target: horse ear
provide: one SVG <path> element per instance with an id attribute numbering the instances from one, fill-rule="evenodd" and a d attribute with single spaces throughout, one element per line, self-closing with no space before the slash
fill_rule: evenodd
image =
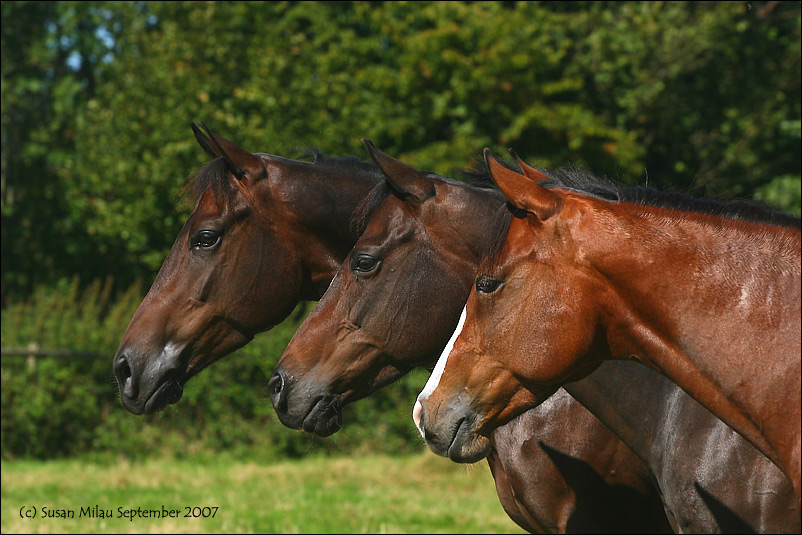
<path id="1" fill-rule="evenodd" d="M 533 180 L 521 174 L 506 168 L 493 157 L 489 149 L 485 148 L 484 153 L 485 160 L 493 180 L 508 200 L 516 207 L 527 211 L 536 216 L 539 220 L 544 221 L 553 215 L 559 210 L 561 203 L 560 197 L 554 192 L 543 187 Z"/>
<path id="2" fill-rule="evenodd" d="M 191 123 L 191 127 L 196 139 L 205 152 L 211 157 L 214 158 L 221 156 L 221 154 L 217 153 L 211 141 L 198 127 L 195 123 Z"/>
<path id="3" fill-rule="evenodd" d="M 436 194 L 433 182 L 422 173 L 410 166 L 385 154 L 379 150 L 368 139 L 361 139 L 373 160 L 382 171 L 390 185 L 398 192 L 405 196 L 410 196 L 422 202 Z"/>
<path id="4" fill-rule="evenodd" d="M 257 180 L 266 176 L 266 169 L 261 159 L 253 154 L 233 143 L 215 134 L 205 125 L 199 121 L 200 126 L 205 130 L 214 149 L 218 156 L 223 157 L 232 172 L 238 179 L 242 180 L 247 179 L 251 181 Z"/>
<path id="5" fill-rule="evenodd" d="M 510 153 L 516 161 L 521 169 L 523 174 L 527 177 L 538 182 L 550 179 L 550 177 L 542 172 L 530 166 L 523 161 L 517 154 L 513 149 L 509 148 Z"/>

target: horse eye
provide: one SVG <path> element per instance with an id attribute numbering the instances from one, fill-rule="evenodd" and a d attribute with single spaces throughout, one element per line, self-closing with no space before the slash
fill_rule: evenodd
<path id="1" fill-rule="evenodd" d="M 372 256 L 365 254 L 359 254 L 351 258 L 351 270 L 356 273 L 365 274 L 371 272 L 379 265 L 379 261 Z"/>
<path id="2" fill-rule="evenodd" d="M 192 243 L 193 247 L 206 248 L 210 248 L 216 245 L 220 240 L 220 235 L 218 232 L 211 230 L 200 230 L 195 236 Z"/>
<path id="3" fill-rule="evenodd" d="M 482 274 L 477 277 L 476 282 L 476 288 L 477 292 L 482 293 L 492 293 L 498 288 L 502 281 L 492 279 L 486 275 Z"/>

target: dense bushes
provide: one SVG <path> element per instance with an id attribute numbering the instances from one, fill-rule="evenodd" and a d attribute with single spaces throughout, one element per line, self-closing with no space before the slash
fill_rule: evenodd
<path id="1" fill-rule="evenodd" d="M 276 418 L 267 393 L 267 381 L 278 358 L 311 304 L 302 304 L 298 313 L 273 330 L 257 336 L 250 344 L 215 364 L 187 384 L 182 401 L 153 416 L 133 416 L 122 408 L 111 368 L 112 355 L 143 293 L 141 284 L 113 298 L 110 294 L 111 280 L 79 292 L 77 280 L 51 291 L 37 291 L 30 300 L 2 310 L 2 338 L 4 347 L 66 348 L 102 356 L 93 358 L 3 356 L 2 363 L 2 456 L 46 458 L 86 454 L 138 456 L 163 455 L 181 457 L 221 452 L 258 454 L 266 459 L 315 453 L 352 452 L 363 449 L 388 453 L 408 452 L 422 447 L 411 421 L 411 405 L 428 374 L 417 373 L 344 410 L 344 429 L 326 440 L 285 428 Z"/>
<path id="2" fill-rule="evenodd" d="M 137 278 L 152 279 L 188 211 L 178 200 L 186 176 L 207 160 L 190 133 L 189 122 L 201 120 L 248 150 L 289 156 L 292 146 L 317 146 L 330 155 L 368 157 L 359 139 L 369 138 L 382 150 L 417 167 L 452 176 L 485 147 L 504 155 L 508 146 L 540 166 L 577 163 L 626 182 L 693 191 L 698 194 L 763 199 L 782 210 L 800 212 L 800 2 L 468 2 L 2 2 L 2 297 L 26 295 L 33 286 L 78 274 L 86 281 L 111 275 L 124 288 Z"/>

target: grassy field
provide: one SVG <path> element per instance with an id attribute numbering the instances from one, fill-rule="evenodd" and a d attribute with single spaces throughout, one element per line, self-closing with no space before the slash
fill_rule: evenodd
<path id="1" fill-rule="evenodd" d="M 71 460 L 41 462 L 29 461 L 2 462 L 2 533 L 243 533 L 260 532 L 291 533 L 519 533 L 523 532 L 505 515 L 496 495 L 493 480 L 485 461 L 471 466 L 459 465 L 427 452 L 416 456 L 394 458 L 376 455 L 356 458 L 313 458 L 269 464 L 231 460 L 190 461 L 154 460 L 141 463 L 93 463 Z M 156 518 L 127 518 L 138 510 L 174 510 L 178 517 Z M 62 511 L 74 511 L 74 518 L 53 518 L 41 516 Z M 110 512 L 111 518 L 86 515 L 96 510 Z M 188 508 L 195 508 L 199 518 L 185 517 Z M 24 517 L 32 512 L 36 507 L 36 518 Z"/>

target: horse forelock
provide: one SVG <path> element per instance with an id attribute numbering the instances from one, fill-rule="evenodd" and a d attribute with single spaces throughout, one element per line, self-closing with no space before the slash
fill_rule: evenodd
<path id="1" fill-rule="evenodd" d="M 203 195 L 208 190 L 210 189 L 216 200 L 224 206 L 229 206 L 232 202 L 235 194 L 235 190 L 230 181 L 230 173 L 228 165 L 222 157 L 218 157 L 204 165 L 189 179 L 184 188 L 183 192 L 186 198 L 194 204 L 198 203 Z"/>
<path id="2" fill-rule="evenodd" d="M 350 222 L 350 230 L 353 238 L 358 239 L 364 232 L 372 215 L 384 201 L 393 191 L 386 180 L 381 180 L 362 201 L 354 212 Z"/>
<path id="3" fill-rule="evenodd" d="M 480 262 L 480 272 L 485 273 L 490 273 L 498 261 L 502 249 L 505 243 L 512 219 L 516 212 L 516 208 L 508 202 L 502 205 L 493 219 L 493 223 L 489 233 L 491 237 L 488 248 L 484 256 Z"/>

